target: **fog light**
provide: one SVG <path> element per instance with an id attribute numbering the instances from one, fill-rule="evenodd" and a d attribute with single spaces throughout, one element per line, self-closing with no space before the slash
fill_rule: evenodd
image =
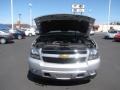
<path id="1" fill-rule="evenodd" d="M 52 76 L 48 73 L 44 73 L 45 76 L 49 77 Z"/>
<path id="2" fill-rule="evenodd" d="M 89 71 L 89 74 L 92 76 L 96 75 L 96 71 Z"/>

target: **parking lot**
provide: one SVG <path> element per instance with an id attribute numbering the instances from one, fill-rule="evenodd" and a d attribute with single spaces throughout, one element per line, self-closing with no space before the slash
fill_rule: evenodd
<path id="1" fill-rule="evenodd" d="M 32 80 L 28 75 L 28 65 L 27 61 L 30 51 L 30 47 L 32 42 L 36 37 L 37 36 L 30 37 L 26 37 L 26 39 L 20 40 L 16 40 L 12 43 L 7 44 L 3 45 L 0 44 L 0 90 L 120 90 L 120 83 L 119 85 L 120 77 L 119 79 L 120 73 L 120 58 L 119 60 L 120 54 L 120 42 L 115 42 L 112 40 L 107 40 L 103 39 L 103 35 L 101 34 L 97 34 L 91 37 L 96 40 L 96 41 L 99 47 L 101 59 L 101 65 L 99 71 L 98 69 L 98 73 L 97 77 L 89 82 L 80 81 L 56 81 L 48 80 L 42 81 L 38 79 L 39 80 Z"/>

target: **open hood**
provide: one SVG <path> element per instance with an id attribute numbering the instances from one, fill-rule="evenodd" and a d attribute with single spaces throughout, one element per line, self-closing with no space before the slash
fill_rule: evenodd
<path id="1" fill-rule="evenodd" d="M 58 31 L 56 30 L 62 31 L 66 31 L 70 30 L 74 31 L 78 31 L 82 34 L 86 36 L 88 36 L 90 32 L 90 30 L 91 30 L 94 23 L 95 19 L 90 17 L 80 15 L 66 14 L 56 14 L 52 15 L 49 15 L 36 18 L 35 19 L 36 24 L 38 29 L 40 32 L 40 34 L 45 34 L 51 31 Z"/>

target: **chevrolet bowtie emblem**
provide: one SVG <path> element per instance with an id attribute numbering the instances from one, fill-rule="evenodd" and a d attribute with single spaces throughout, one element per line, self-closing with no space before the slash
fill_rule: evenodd
<path id="1" fill-rule="evenodd" d="M 67 54 L 61 54 L 59 57 L 63 59 L 68 58 L 69 58 L 69 55 Z"/>

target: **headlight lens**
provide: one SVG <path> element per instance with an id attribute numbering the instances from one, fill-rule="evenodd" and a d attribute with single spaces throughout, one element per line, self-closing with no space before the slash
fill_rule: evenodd
<path id="1" fill-rule="evenodd" d="M 36 59 L 40 59 L 40 56 L 38 50 L 36 48 L 32 48 L 31 51 L 30 55 L 31 57 Z"/>
<path id="2" fill-rule="evenodd" d="M 93 60 L 98 58 L 99 56 L 97 49 L 91 49 L 89 53 L 89 57 L 88 60 Z"/>

